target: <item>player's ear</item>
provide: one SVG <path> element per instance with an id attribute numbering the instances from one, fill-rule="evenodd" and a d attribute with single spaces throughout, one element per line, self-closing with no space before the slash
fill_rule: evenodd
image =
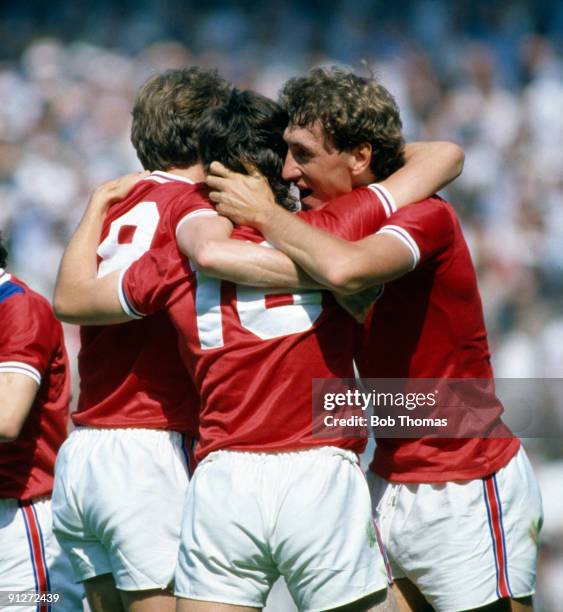
<path id="1" fill-rule="evenodd" d="M 372 155 L 372 147 L 370 142 L 364 142 L 352 148 L 350 157 L 349 159 L 350 169 L 353 176 L 359 176 L 366 172 L 370 167 Z"/>

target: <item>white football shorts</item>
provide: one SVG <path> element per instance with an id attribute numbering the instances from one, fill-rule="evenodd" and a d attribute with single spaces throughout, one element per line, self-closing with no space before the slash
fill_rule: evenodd
<path id="1" fill-rule="evenodd" d="M 212 453 L 199 465 L 189 486 L 182 530 L 182 540 L 176 574 L 176 596 L 187 598 L 263 608 L 273 583 L 282 574 L 299 610 L 313 612 L 341 606 L 386 588 L 389 581 L 372 518 L 368 486 L 354 453 L 333 446 L 296 452 L 268 453 L 221 451 Z"/>
<path id="2" fill-rule="evenodd" d="M 112 429 L 80 428 L 73 431 L 61 447 L 56 462 L 53 498 L 54 532 L 62 547 L 68 554 L 74 570 L 75 579 L 80 582 L 99 575 L 112 573 L 118 588 L 125 591 L 164 589 L 172 585 L 179 545 L 182 516 L 189 476 L 188 471 L 191 440 L 177 432 L 143 429 Z"/>
<path id="3" fill-rule="evenodd" d="M 46 497 L 37 500 L 23 502 L 16 499 L 0 499 L 0 577 L 1 609 L 6 612 L 31 612 L 55 609 L 59 612 L 75 612 L 83 610 L 83 588 L 74 582 L 70 562 L 60 547 L 52 532 L 51 500 Z M 53 601 L 53 606 L 24 605 L 12 606 L 9 602 L 9 595 L 15 596 L 21 592 L 50 594 L 61 598 Z"/>
<path id="4" fill-rule="evenodd" d="M 522 447 L 508 464 L 494 474 L 483 479 L 435 484 L 393 484 L 370 472 L 368 476 L 374 511 L 388 555 L 393 579 L 406 577 L 414 583 L 437 612 L 452 612 L 481 607 L 503 598 L 518 598 L 532 595 L 535 590 L 538 538 L 543 518 L 540 490 L 525 452 Z"/>

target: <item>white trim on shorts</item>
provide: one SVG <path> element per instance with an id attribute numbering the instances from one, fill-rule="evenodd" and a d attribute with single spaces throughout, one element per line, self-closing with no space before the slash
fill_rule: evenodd
<path id="1" fill-rule="evenodd" d="M 486 606 L 502 598 L 523 598 L 534 594 L 538 536 L 542 521 L 541 497 L 538 486 L 524 449 L 520 448 L 508 464 L 492 475 L 479 479 L 432 484 L 407 484 L 391 483 L 372 473 L 368 473 L 374 514 L 379 521 L 384 543 L 387 549 L 394 579 L 407 578 L 413 582 L 437 612 L 454 612 Z"/>
<path id="2" fill-rule="evenodd" d="M 0 499 L 0 591 L 4 592 L 9 591 L 59 594 L 61 599 L 52 605 L 18 604 L 0 606 L 7 612 L 34 612 L 53 608 L 61 612 L 75 612 L 82 609 L 83 588 L 72 581 L 70 564 L 52 533 L 51 499 L 47 496 L 24 500 L 9 498 Z"/>

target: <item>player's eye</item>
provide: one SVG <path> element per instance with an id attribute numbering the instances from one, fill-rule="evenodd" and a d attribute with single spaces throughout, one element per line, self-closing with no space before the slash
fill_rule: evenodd
<path id="1" fill-rule="evenodd" d="M 306 163 L 310 161 L 311 157 L 310 153 L 306 150 L 300 147 L 298 147 L 292 151 L 293 155 L 294 158 L 297 163 Z"/>

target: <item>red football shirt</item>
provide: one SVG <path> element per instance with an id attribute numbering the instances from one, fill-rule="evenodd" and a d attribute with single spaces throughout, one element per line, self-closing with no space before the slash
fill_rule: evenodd
<path id="1" fill-rule="evenodd" d="M 362 348 L 356 359 L 361 377 L 380 378 L 470 378 L 493 379 L 492 371 L 480 296 L 474 267 L 457 217 L 450 204 L 436 197 L 403 208 L 394 214 L 380 230 L 401 239 L 412 252 L 415 269 L 401 278 L 387 284 L 366 325 Z M 519 449 L 519 441 L 515 437 L 483 439 L 479 438 L 465 439 L 426 438 L 416 439 L 378 439 L 371 470 L 387 479 L 398 482 L 439 482 L 479 478 L 492 473 L 504 466 Z M 497 415 L 487 412 L 487 418 L 500 417 L 502 409 L 499 403 Z"/>
<path id="2" fill-rule="evenodd" d="M 13 441 L 0 444 L 0 497 L 25 500 L 51 494 L 55 459 L 58 449 L 66 437 L 67 431 L 70 381 L 68 361 L 64 345 L 61 325 L 55 318 L 48 301 L 17 279 L 0 269 L 0 372 L 11 372 L 30 376 L 37 384 L 37 394 L 18 438 Z"/>
<path id="3" fill-rule="evenodd" d="M 129 303 L 132 311 L 149 314 L 165 307 L 183 339 L 183 357 L 201 395 L 199 460 L 210 452 L 221 449 L 274 452 L 332 445 L 360 452 L 365 448 L 365 438 L 320 438 L 312 436 L 312 413 L 311 390 L 313 378 L 353 378 L 352 360 L 356 322 L 337 306 L 330 292 L 308 291 L 279 295 L 257 288 L 238 286 L 193 272 L 173 244 L 164 249 L 151 251 L 127 269 L 122 282 L 122 299 Z M 380 227 L 387 217 L 386 211 L 372 190 L 365 188 L 342 197 L 315 215 L 303 213 L 320 226 L 338 230 L 347 239 L 358 239 Z M 240 228 L 233 236 L 261 243 L 264 238 L 247 228 Z M 351 214 L 345 217 L 342 212 L 349 209 Z M 184 207 L 182 215 L 190 212 Z"/>
<path id="4" fill-rule="evenodd" d="M 81 328 L 81 348 L 78 359 L 80 378 L 80 392 L 77 411 L 71 416 L 76 425 L 98 427 L 136 427 L 175 430 L 195 435 L 197 431 L 197 413 L 199 409 L 199 398 L 191 380 L 186 374 L 179 354 L 177 333 L 164 312 L 143 320 L 108 326 L 86 326 Z M 204 185 L 196 184 L 181 176 L 163 172 L 155 172 L 138 183 L 126 199 L 110 208 L 104 226 L 98 251 L 100 276 L 125 268 L 150 248 L 163 246 L 173 235 L 178 218 L 164 213 L 175 202 L 189 202 L 190 208 L 197 211 Z"/>

